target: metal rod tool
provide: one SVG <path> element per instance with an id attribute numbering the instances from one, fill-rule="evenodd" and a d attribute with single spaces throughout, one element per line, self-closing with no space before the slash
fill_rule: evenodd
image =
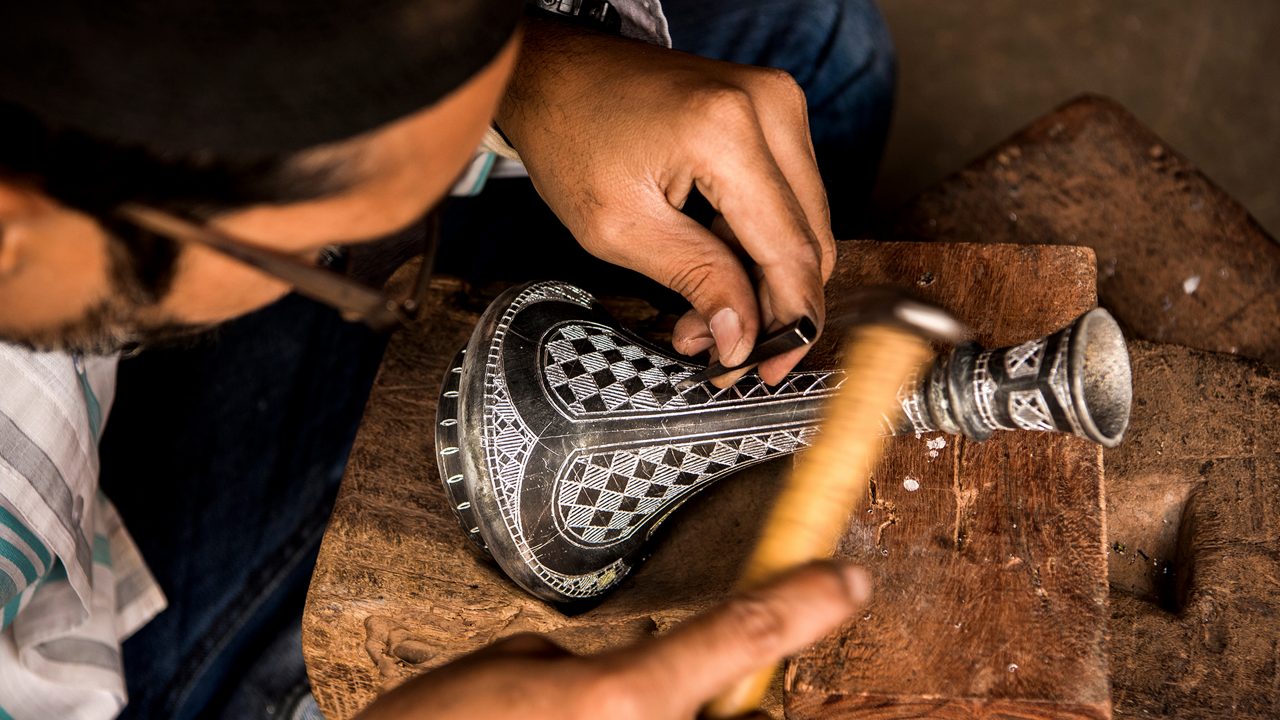
<path id="1" fill-rule="evenodd" d="M 802 317 L 766 335 L 759 341 L 743 363 L 730 367 L 714 360 L 705 370 L 699 371 L 677 383 L 676 389 L 682 392 L 714 378 L 733 371 L 751 367 L 767 360 L 803 346 L 809 345 L 816 339 L 818 332 L 815 322 L 807 317 Z"/>

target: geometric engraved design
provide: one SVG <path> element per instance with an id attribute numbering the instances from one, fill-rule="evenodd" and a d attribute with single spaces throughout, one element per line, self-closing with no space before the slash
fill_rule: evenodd
<path id="1" fill-rule="evenodd" d="M 928 414 L 923 394 L 924 384 L 919 370 L 913 370 L 906 381 L 901 385 L 897 394 L 897 399 L 916 436 L 937 430 Z M 891 419 L 886 418 L 883 430 L 883 434 L 890 435 L 895 434 L 897 426 Z"/>
<path id="2" fill-rule="evenodd" d="M 1048 383 L 1058 404 L 1062 410 L 1074 434 L 1083 435 L 1080 421 L 1078 417 L 1070 386 L 1069 370 L 1068 366 L 1070 341 L 1073 333 L 1073 326 L 1069 326 L 1061 331 L 1061 338 L 1058 343 L 1058 348 L 1049 371 Z"/>
<path id="3" fill-rule="evenodd" d="M 597 571 L 580 575 L 567 575 L 548 568 L 539 560 L 526 538 L 520 514 L 520 491 L 526 470 L 525 463 L 538 438 L 524 423 L 510 398 L 501 360 L 506 333 L 518 312 L 528 305 L 547 300 L 569 301 L 590 308 L 591 297 L 578 289 L 559 283 L 540 283 L 522 292 L 504 313 L 495 330 L 488 354 L 485 372 L 483 439 L 482 443 L 492 485 L 505 524 L 520 556 L 541 579 L 566 597 L 587 598 L 601 594 L 626 576 L 629 566 L 622 558 Z"/>
<path id="4" fill-rule="evenodd" d="M 1006 352 L 1004 361 L 1007 375 L 1011 378 L 1017 378 L 1035 375 L 1039 372 L 1044 350 L 1046 344 L 1044 339 L 1036 339 L 1011 348 Z"/>
<path id="5" fill-rule="evenodd" d="M 561 326 L 550 332 L 544 346 L 544 371 L 548 384 L 574 415 L 630 409 L 661 410 L 672 404 L 683 405 L 674 385 L 695 372 L 696 368 L 646 351 L 643 347 L 625 340 L 606 327 L 592 323 L 575 323 Z"/>
<path id="6" fill-rule="evenodd" d="M 1039 389 L 1011 391 L 1009 397 L 1009 412 L 1015 424 L 1025 430 L 1048 431 L 1054 429 L 1053 418 L 1041 392 Z"/>
<path id="7" fill-rule="evenodd" d="M 994 413 L 992 405 L 997 388 L 997 384 L 990 374 L 989 363 L 992 353 L 988 351 L 979 354 L 974 363 L 972 391 L 975 403 L 980 419 L 987 429 L 1002 428 Z"/>
<path id="8" fill-rule="evenodd" d="M 843 370 L 793 373 L 773 388 L 751 373 L 723 390 L 705 382 L 680 391 L 678 385 L 702 367 L 672 356 L 612 323 L 599 303 L 587 292 L 553 281 L 512 289 L 482 315 L 462 360 L 442 390 L 437 449 L 445 490 L 466 531 L 526 590 L 557 603 L 597 597 L 619 584 L 643 557 L 651 530 L 694 494 L 741 467 L 794 452 L 810 444 L 817 431 L 821 407 L 846 379 Z M 897 403 L 909 425 L 895 412 L 883 417 L 885 434 L 906 430 L 962 433 L 981 439 L 997 428 L 1047 430 L 1068 422 L 1078 436 L 1087 408 L 1075 401 L 1082 378 L 1070 374 L 1077 359 L 1068 348 L 1074 325 L 1041 340 L 990 352 L 968 343 L 898 388 Z M 991 362 L 998 351 L 1004 362 Z"/>
<path id="9" fill-rule="evenodd" d="M 709 405 L 722 405 L 760 399 L 823 394 L 836 390 L 844 379 L 843 371 L 793 373 L 775 387 L 768 386 L 755 375 L 748 376 L 728 388 L 718 389 L 708 383 L 700 384 L 681 392 L 677 384 L 700 369 L 668 357 L 639 344 L 605 325 L 584 321 L 559 324 L 545 336 L 542 355 L 543 373 L 548 387 L 570 416 L 624 416 L 630 413 L 651 413 L 657 411 L 675 411 Z"/>
<path id="10" fill-rule="evenodd" d="M 750 374 L 724 390 L 704 382 L 680 392 L 676 385 L 701 368 L 670 357 L 624 332 L 585 318 L 563 319 L 537 334 L 539 342 L 529 349 L 529 319 L 573 311 L 535 308 L 543 302 L 568 303 L 599 314 L 598 305 L 589 294 L 562 283 L 540 283 L 523 288 L 499 313 L 465 367 L 478 369 L 482 363 L 482 409 L 478 448 L 492 502 L 485 501 L 483 492 L 455 509 L 474 513 L 478 501 L 496 511 L 496 516 L 476 516 L 483 546 L 491 553 L 516 553 L 502 562 L 516 562 L 542 586 L 560 600 L 599 596 L 629 575 L 633 550 L 591 567 L 595 556 L 569 561 L 547 543 L 567 543 L 594 553 L 638 540 L 639 529 L 650 527 L 705 484 L 745 466 L 804 447 L 817 428 L 799 408 L 813 410 L 839 387 L 845 376 L 842 371 L 794 373 L 774 388 Z M 545 408 L 575 423 L 598 421 L 621 435 L 684 424 L 686 436 L 672 436 L 658 443 L 622 442 L 612 447 L 577 446 L 548 467 L 572 436 L 541 414 Z M 726 406 L 754 405 L 767 412 L 783 399 L 798 402 L 769 427 L 734 426 L 709 429 L 698 421 L 706 412 Z M 528 394 L 530 387 L 524 376 L 507 375 L 510 363 L 531 351 L 535 354 L 540 403 Z M 526 512 L 531 499 L 545 492 L 550 514 Z M 547 565 L 549 561 L 583 563 L 583 569 L 566 572 Z M 467 399 L 457 391 L 460 418 L 466 416 Z M 454 442 L 467 454 L 465 436 Z M 649 419 L 656 414 L 665 420 L 655 427 Z"/>
<path id="11" fill-rule="evenodd" d="M 602 547 L 622 541 L 631 536 L 637 527 L 652 516 L 672 507 L 685 497 L 719 477 L 780 454 L 788 454 L 809 445 L 817 430 L 814 426 L 699 442 L 690 442 L 602 452 L 576 457 L 566 472 L 558 478 L 557 505 L 558 519 L 567 534 L 584 545 Z"/>

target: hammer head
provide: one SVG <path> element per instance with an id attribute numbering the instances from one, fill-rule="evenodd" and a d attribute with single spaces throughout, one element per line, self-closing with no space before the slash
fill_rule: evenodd
<path id="1" fill-rule="evenodd" d="M 895 326 L 929 339 L 954 344 L 964 341 L 968 335 L 967 329 L 949 313 L 937 305 L 920 299 L 898 288 L 887 286 L 874 286 L 860 289 L 842 299 L 828 314 L 827 325 L 844 331 L 859 325 L 878 324 Z"/>

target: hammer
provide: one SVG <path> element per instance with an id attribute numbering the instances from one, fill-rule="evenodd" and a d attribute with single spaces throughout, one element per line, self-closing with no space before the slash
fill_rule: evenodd
<path id="1" fill-rule="evenodd" d="M 765 524 L 759 540 L 738 583 L 739 590 L 749 590 L 791 568 L 831 554 L 848 523 L 848 516 L 865 495 L 871 473 L 882 455 L 882 432 L 886 419 L 901 411 L 898 389 L 933 356 L 928 340 L 959 342 L 965 334 L 961 325 L 944 310 L 889 288 L 868 288 L 855 293 L 832 318 L 832 324 L 849 328 L 844 353 L 845 381 L 826 409 L 822 429 L 812 446 L 798 457 Z M 777 668 L 768 667 L 736 683 L 704 708 L 703 715 L 710 718 L 733 718 L 756 711 Z"/>

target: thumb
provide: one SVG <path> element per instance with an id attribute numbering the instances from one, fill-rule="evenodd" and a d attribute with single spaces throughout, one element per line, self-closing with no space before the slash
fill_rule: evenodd
<path id="1" fill-rule="evenodd" d="M 755 671 L 769 666 L 825 636 L 868 600 L 871 584 L 863 569 L 835 562 L 818 562 L 793 571 L 762 587 L 736 596 L 704 614 L 685 623 L 660 638 L 622 652 L 632 655 L 630 664 L 639 687 L 662 687 L 679 712 L 695 710 L 734 682 Z"/>

